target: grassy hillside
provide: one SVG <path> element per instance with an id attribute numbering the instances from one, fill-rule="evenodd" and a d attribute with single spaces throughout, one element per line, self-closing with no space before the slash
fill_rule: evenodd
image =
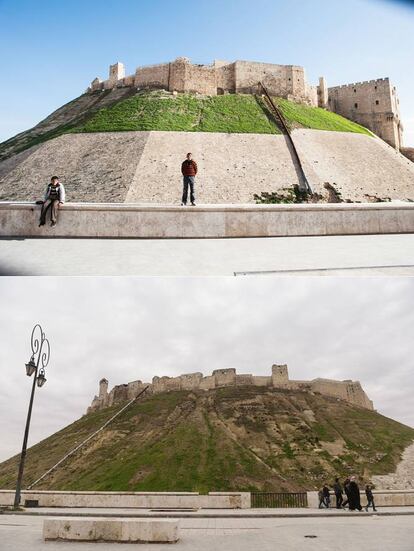
<path id="1" fill-rule="evenodd" d="M 264 105 L 261 99 L 251 95 L 230 95 L 203 97 L 187 94 L 181 94 L 174 96 L 160 92 L 144 92 L 119 102 L 113 106 L 99 110 L 87 122 L 72 129 L 75 132 L 93 132 L 135 130 L 147 130 L 246 133 L 259 133 L 274 134 L 280 132 Z M 296 103 L 280 98 L 275 99 L 291 128 L 310 128 L 322 130 L 353 132 L 370 134 L 367 129 L 341 116 L 322 109 Z"/>
<path id="2" fill-rule="evenodd" d="M 71 458 L 51 476 L 39 485 L 38 489 L 116 490 L 157 491 L 295 490 L 318 488 L 324 480 L 355 472 L 368 478 L 372 474 L 387 473 L 395 469 L 402 451 L 414 438 L 414 430 L 372 411 L 363 410 L 340 401 L 305 392 L 246 387 L 230 387 L 204 392 L 182 391 L 153 395 L 133 405 L 84 449 Z M 120 405 L 85 416 L 32 448 L 28 452 L 24 481 L 26 485 L 33 481 L 108 419 Z M 15 482 L 18 457 L 0 464 L 0 488 L 12 488 Z"/>
<path id="3" fill-rule="evenodd" d="M 132 88 L 117 88 L 101 92 L 87 93 L 59 108 L 36 126 L 0 144 L 0 161 L 29 148 L 69 132 L 146 131 L 152 130 L 173 131 L 239 133 L 280 134 L 280 130 L 265 107 L 261 98 L 250 95 L 237 94 L 207 97 L 185 94 L 174 95 L 163 91 L 137 91 Z M 279 98 L 275 98 L 291 127 L 364 133 L 369 134 L 368 130 L 340 116 L 321 109 L 295 103 Z"/>
<path id="4" fill-rule="evenodd" d="M 295 103 L 282 98 L 274 98 L 277 104 L 291 128 L 307 128 L 321 130 L 361 133 L 371 135 L 371 133 L 368 129 L 337 114 L 323 109 L 302 104 Z"/>
<path id="5" fill-rule="evenodd" d="M 187 94 L 171 95 L 160 92 L 148 92 L 138 94 L 113 106 L 99 111 L 84 124 L 75 128 L 74 132 L 92 132 L 134 130 L 145 130 L 210 132 L 248 133 L 281 133 L 274 122 L 268 118 L 254 96 L 248 95 L 234 95 L 210 97 L 203 97 Z"/>

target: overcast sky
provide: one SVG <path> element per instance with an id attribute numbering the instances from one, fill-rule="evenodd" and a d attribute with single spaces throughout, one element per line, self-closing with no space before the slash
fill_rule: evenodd
<path id="1" fill-rule="evenodd" d="M 235 367 L 238 372 L 269 375 L 272 363 L 287 363 L 291 378 L 308 379 L 319 377 L 359 379 L 380 413 L 414 426 L 414 413 L 412 409 L 414 341 L 414 278 L 257 278 L 4 278 L 0 279 L 0 370 L 0 461 L 20 450 L 30 390 L 30 379 L 26 377 L 24 365 L 30 357 L 30 336 L 33 325 L 40 321 L 50 341 L 52 353 L 45 386 L 36 392 L 30 437 L 32 444 L 79 418 L 85 411 L 97 390 L 99 378 L 109 378 L 110 386 L 138 379 L 149 382 L 154 375 L 176 375 L 200 370 L 205 375 L 218 368 Z"/>

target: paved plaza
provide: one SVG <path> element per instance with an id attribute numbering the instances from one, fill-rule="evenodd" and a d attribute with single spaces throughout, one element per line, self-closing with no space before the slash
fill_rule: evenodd
<path id="1" fill-rule="evenodd" d="M 381 235 L 257 238 L 209 239 L 25 239 L 0 239 L 0 275 L 99 276 L 133 275 L 142 276 L 216 276 L 235 275 L 239 276 L 266 275 L 414 275 L 414 234 Z"/>
<path id="2" fill-rule="evenodd" d="M 245 516 L 246 511 L 209 512 L 215 515 L 207 518 L 198 516 L 207 511 L 201 511 L 190 518 L 180 518 L 181 540 L 172 547 L 177 550 L 208 551 L 249 551 L 256 549 L 263 551 L 303 551 L 330 551 L 334 548 L 338 551 L 348 551 L 352 549 L 364 551 L 414 551 L 414 524 L 413 520 L 414 508 L 403 508 L 381 509 L 382 513 L 399 512 L 412 513 L 402 515 L 382 516 L 346 511 L 340 516 L 328 516 L 335 511 L 293 510 L 278 510 L 281 516 L 277 518 L 266 518 L 256 517 L 253 509 Z M 95 549 L 103 550 L 118 549 L 114 543 L 105 543 L 44 542 L 42 538 L 42 527 L 45 516 L 2 514 L 0 518 L 0 551 L 37 551 L 41 550 L 84 551 Z M 165 549 L 165 544 L 140 544 L 139 549 L 154 551 Z M 311 513 L 310 517 L 304 518 L 287 516 L 294 511 L 298 514 L 306 512 Z M 103 511 L 90 510 L 91 514 L 100 515 Z M 117 510 L 117 517 L 121 513 L 128 514 L 128 510 Z M 77 514 L 72 508 L 72 514 Z M 107 514 L 112 511 L 104 510 Z M 83 513 L 77 510 L 78 515 Z"/>

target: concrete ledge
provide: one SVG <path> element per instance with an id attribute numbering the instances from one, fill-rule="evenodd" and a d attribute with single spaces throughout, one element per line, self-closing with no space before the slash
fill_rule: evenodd
<path id="1" fill-rule="evenodd" d="M 201 509 L 233 509 L 250 508 L 250 492 L 233 492 L 211 493 L 207 495 L 200 495 L 195 492 L 134 492 L 52 491 L 32 491 L 26 490 L 22 491 L 21 502 L 24 506 L 25 500 L 37 501 L 39 507 L 98 508 L 135 508 L 150 509 L 169 508 L 186 509 L 190 508 Z M 12 506 L 14 498 L 14 490 L 0 490 L 0 505 Z"/>
<path id="2" fill-rule="evenodd" d="M 331 204 L 267 205 L 210 205 L 194 207 L 161 206 L 155 205 L 71 203 L 65 204 L 61 210 L 57 227 L 38 227 L 40 207 L 32 203 L 0 202 L 0 237 L 74 237 L 97 238 L 205 238 L 250 237 L 307 236 L 370 234 L 414 233 L 414 204 L 406 203 Z"/>
<path id="3" fill-rule="evenodd" d="M 385 507 L 383 506 L 389 507 L 414 506 L 414 490 L 373 490 L 375 506 Z M 317 492 L 307 492 L 308 508 L 318 508 L 319 503 L 318 494 Z M 366 506 L 366 498 L 364 488 L 360 487 L 361 499 L 361 505 Z M 331 506 L 334 507 L 336 502 L 334 493 L 331 491 Z"/>
<path id="4" fill-rule="evenodd" d="M 43 536 L 46 541 L 55 540 L 78 541 L 117 542 L 132 543 L 174 543 L 178 541 L 179 537 L 179 532 L 178 521 L 172 520 L 144 520 L 120 519 L 86 519 L 61 518 L 57 519 L 45 519 L 43 525 Z"/>

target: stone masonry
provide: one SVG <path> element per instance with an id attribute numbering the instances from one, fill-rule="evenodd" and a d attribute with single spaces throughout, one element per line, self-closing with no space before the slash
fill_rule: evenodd
<path id="1" fill-rule="evenodd" d="M 400 118 L 399 101 L 395 88 L 387 78 L 354 83 L 328 88 L 324 77 L 319 77 L 319 83 L 316 87 L 307 83 L 304 67 L 238 60 L 233 62 L 216 60 L 210 65 L 192 64 L 187 57 L 179 57 L 175 61 L 148 66 L 138 67 L 133 75 L 126 76 L 124 65 L 119 62 L 109 66 L 109 77 L 104 82 L 95 77 L 87 91 L 92 92 L 117 88 L 132 87 L 139 89 L 162 89 L 177 93 L 195 93 L 212 96 L 231 93 L 256 94 L 261 92 L 258 82 L 263 82 L 271 95 L 280 97 L 333 111 L 368 128 L 397 150 L 401 149 L 403 128 Z"/>
<path id="2" fill-rule="evenodd" d="M 342 381 L 320 378 L 309 381 L 289 380 L 287 364 L 273 365 L 271 375 L 267 376 L 258 376 L 250 374 L 237 374 L 235 368 L 231 368 L 214 370 L 210 376 L 204 376 L 200 372 L 185 374 L 175 377 L 153 377 L 152 383 L 145 383 L 139 380 L 116 386 L 108 393 L 108 380 L 104 378 L 99 382 L 99 395 L 95 396 L 87 412 L 95 411 L 135 398 L 145 387 L 149 387 L 147 392 L 154 393 L 183 390 L 206 390 L 229 386 L 251 386 L 319 392 L 324 395 L 336 398 L 367 409 L 373 410 L 373 404 L 364 391 L 359 381 L 346 380 Z"/>
<path id="3" fill-rule="evenodd" d="M 400 118 L 400 108 L 395 86 L 392 86 L 388 78 L 380 79 L 328 88 L 328 97 L 327 108 L 343 116 L 368 128 L 385 141 L 397 149 L 401 149 L 403 127 Z"/>
<path id="4" fill-rule="evenodd" d="M 105 82 L 95 77 L 88 90 L 92 91 L 111 89 L 116 87 L 133 86 L 139 89 L 163 89 L 183 93 L 197 93 L 205 95 L 214 95 L 228 93 L 236 93 L 255 94 L 260 92 L 258 84 L 261 80 L 272 94 L 282 97 L 316 106 L 318 102 L 317 87 L 309 85 L 306 80 L 304 68 L 297 66 L 245 61 L 228 62 L 215 60 L 212 65 L 199 65 L 190 63 L 189 58 L 181 57 L 172 62 L 137 68 L 134 75 L 125 76 L 125 69 L 123 64 L 119 62 L 109 67 L 109 77 Z"/>

